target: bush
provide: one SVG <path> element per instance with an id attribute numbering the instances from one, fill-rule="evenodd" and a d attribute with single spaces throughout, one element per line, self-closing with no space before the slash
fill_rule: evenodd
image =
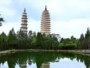
<path id="1" fill-rule="evenodd" d="M 60 49 L 68 50 L 71 49 L 69 50 L 73 49 L 76 49 L 76 44 L 67 44 L 59 46 Z"/>

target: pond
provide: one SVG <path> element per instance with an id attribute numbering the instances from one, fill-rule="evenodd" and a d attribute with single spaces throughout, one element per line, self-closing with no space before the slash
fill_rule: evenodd
<path id="1" fill-rule="evenodd" d="M 68 53 L 54 52 L 15 52 L 17 53 L 6 55 L 0 55 L 0 68 L 90 68 L 90 56 L 86 56 L 77 54 Z"/>

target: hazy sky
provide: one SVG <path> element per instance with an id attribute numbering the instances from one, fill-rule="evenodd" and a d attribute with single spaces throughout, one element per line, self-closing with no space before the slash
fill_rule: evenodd
<path id="1" fill-rule="evenodd" d="M 78 38 L 79 37 L 81 33 L 85 33 L 88 26 L 89 28 L 90 26 L 90 0 L 0 0 L 0 12 L 1 16 L 5 19 L 5 22 L 4 22 L 2 27 L 0 27 L 0 34 L 3 30 L 6 33 L 8 33 L 10 29 L 14 28 L 16 32 L 20 29 L 21 25 L 21 21 L 22 13 L 25 7 L 27 12 L 28 18 L 28 30 L 31 30 L 36 32 L 40 31 L 40 27 L 41 17 L 43 11 L 45 7 L 45 5 L 47 5 L 47 9 L 49 10 L 51 21 L 51 33 L 61 34 L 60 35 L 60 36 L 66 38 L 71 36 L 72 35 L 73 35 Z"/>
<path id="2" fill-rule="evenodd" d="M 76 68 L 77 65 L 77 68 L 86 68 L 85 64 L 81 62 L 76 60 L 76 59 L 71 60 L 67 58 L 62 58 L 64 59 L 60 59 L 59 62 L 49 62 L 50 64 L 49 63 L 50 67 L 51 68 Z M 30 65 L 27 64 L 27 67 L 30 68 L 37 68 L 35 63 Z M 1 68 L 8 68 L 7 62 L 5 62 L 2 66 L 1 64 Z M 18 64 L 17 65 L 16 63 L 15 68 L 20 68 Z"/>

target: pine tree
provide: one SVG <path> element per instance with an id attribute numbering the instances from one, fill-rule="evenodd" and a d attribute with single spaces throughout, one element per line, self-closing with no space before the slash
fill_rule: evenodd
<path id="1" fill-rule="evenodd" d="M 89 47 L 90 43 L 90 31 L 88 27 L 85 35 L 85 37 L 84 46 L 82 46 L 86 48 L 84 49 L 88 49 L 90 46 Z"/>
<path id="2" fill-rule="evenodd" d="M 3 31 L 2 34 L 0 36 L 0 50 L 3 50 L 8 49 L 7 46 L 7 37 L 5 33 Z"/>
<path id="3" fill-rule="evenodd" d="M 81 34 L 78 44 L 78 48 L 81 49 L 83 48 L 84 43 L 84 39 L 85 39 L 83 34 Z"/>
<path id="4" fill-rule="evenodd" d="M 18 47 L 16 46 L 17 42 L 17 38 L 13 28 L 12 27 L 12 31 L 11 29 L 8 36 L 8 46 L 12 49 Z"/>

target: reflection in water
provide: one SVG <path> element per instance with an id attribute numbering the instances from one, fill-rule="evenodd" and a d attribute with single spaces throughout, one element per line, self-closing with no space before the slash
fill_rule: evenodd
<path id="1" fill-rule="evenodd" d="M 49 68 L 50 67 L 49 63 L 43 63 L 41 66 L 41 68 Z"/>
<path id="2" fill-rule="evenodd" d="M 25 62 L 23 62 L 19 64 L 20 66 L 20 68 L 27 68 L 27 63 Z"/>
<path id="3" fill-rule="evenodd" d="M 86 67 L 84 68 L 90 68 L 90 56 L 85 56 L 77 54 L 66 53 L 54 52 L 15 52 L 17 53 L 6 55 L 2 55 L 4 56 L 0 55 L 0 65 L 5 63 L 6 62 L 7 62 L 8 68 L 15 68 L 16 64 L 18 64 L 20 68 L 28 68 L 27 65 L 27 64 L 32 65 L 32 64 L 36 64 L 37 68 L 50 68 L 51 67 L 50 64 L 52 62 L 57 62 L 57 63 L 62 61 L 60 60 L 66 58 L 71 60 L 76 59 L 77 62 L 84 63 L 84 64 Z M 1 65 L 0 67 L 1 68 Z"/>

